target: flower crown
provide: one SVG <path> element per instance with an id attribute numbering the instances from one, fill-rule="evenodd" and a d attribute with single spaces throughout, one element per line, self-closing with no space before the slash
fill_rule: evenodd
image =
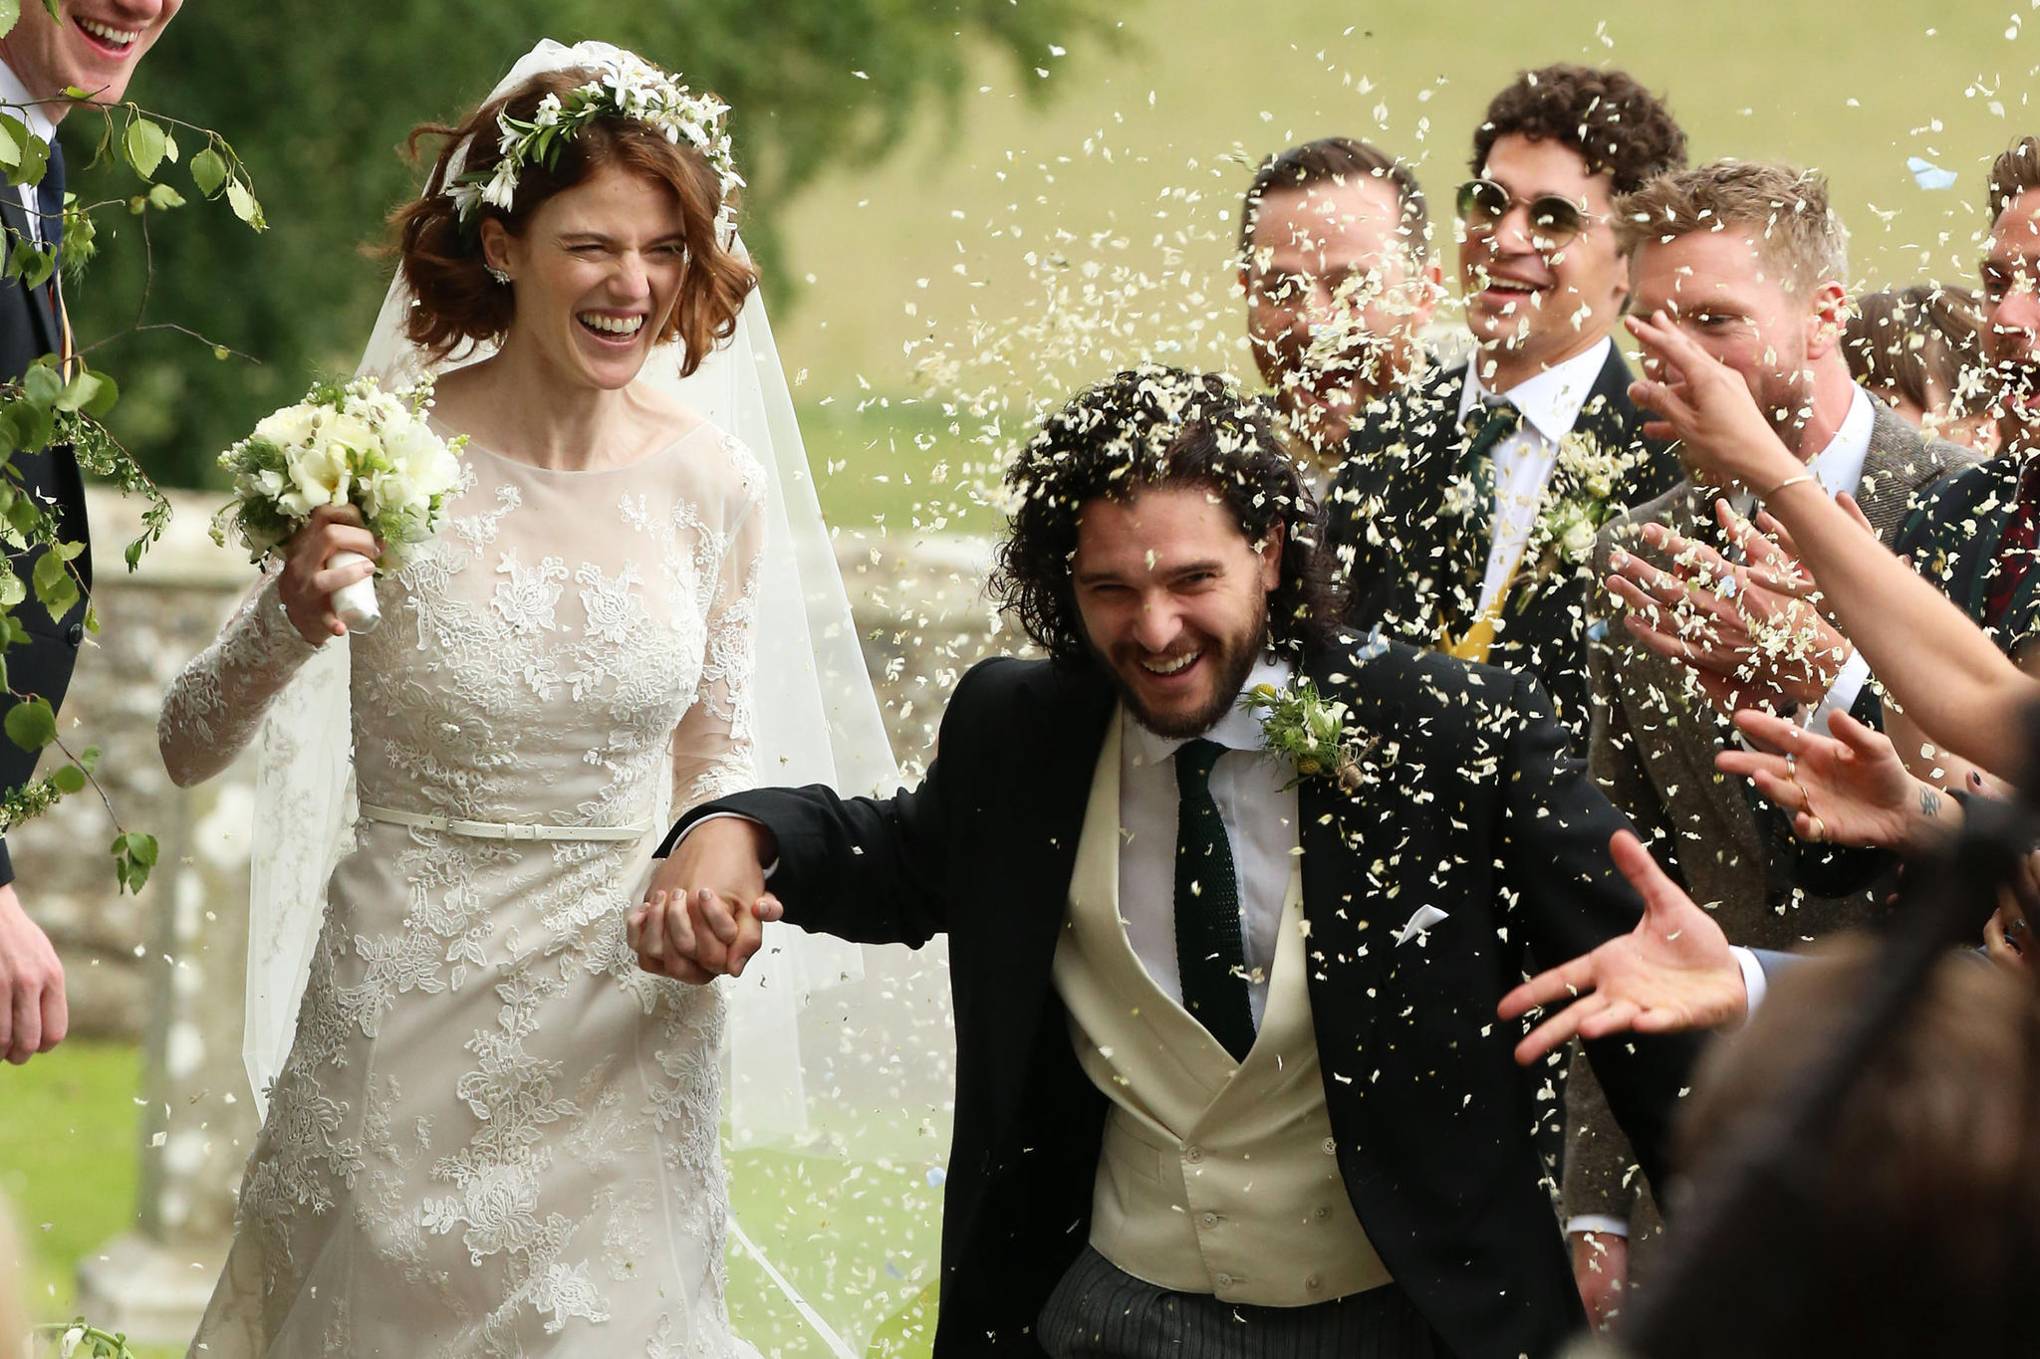
<path id="1" fill-rule="evenodd" d="M 498 113 L 500 158 L 492 168 L 451 175 L 444 191 L 464 224 L 471 224 L 483 203 L 511 211 L 519 175 L 527 164 L 555 165 L 561 147 L 587 124 L 602 116 L 619 116 L 647 123 L 675 145 L 685 140 L 701 152 L 718 177 L 722 197 L 717 217 L 718 232 L 727 242 L 734 233 L 734 191 L 745 183 L 735 168 L 726 121 L 728 106 L 712 95 L 696 95 L 670 75 L 629 53 L 601 60 L 596 79 L 564 96 L 548 92 L 528 121 Z"/>

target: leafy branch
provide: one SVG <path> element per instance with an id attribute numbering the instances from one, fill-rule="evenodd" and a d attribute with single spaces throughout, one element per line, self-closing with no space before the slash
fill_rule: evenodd
<path id="1" fill-rule="evenodd" d="M 28 752 L 55 746 L 66 763 L 0 798 L 0 835 L 89 786 L 97 792 L 118 832 L 110 848 L 121 889 L 139 892 L 157 859 L 157 841 L 150 835 L 125 830 L 93 772 L 100 752 L 92 746 L 75 759 L 57 736 L 56 711 L 44 697 L 15 691 L 6 682 L 6 651 L 29 640 L 17 610 L 33 601 L 58 623 L 83 604 L 83 627 L 96 634 L 99 625 L 76 561 L 87 551 L 84 542 L 67 539 L 51 508 L 29 491 L 17 457 L 67 444 L 82 471 L 110 479 L 123 493 L 147 498 L 140 534 L 124 552 L 130 571 L 166 530 L 171 510 L 160 489 L 102 422 L 120 395 L 114 379 L 84 363 L 84 351 L 73 351 L 62 312 L 53 297 L 64 353 L 42 355 L 16 380 L 0 384 L 0 537 L 12 549 L 0 566 L 0 692 L 13 698 L 1 726 L 7 739 Z M 130 197 L 88 204 L 66 191 L 61 206 L 61 248 L 9 225 L 0 233 L 0 276 L 31 294 L 51 283 L 62 254 L 65 280 L 75 283 L 98 250 L 97 213 L 122 210 L 140 218 L 149 283 L 155 278 L 147 215 L 187 206 L 185 194 L 163 177 L 166 167 L 181 164 L 200 200 L 223 200 L 236 217 L 255 231 L 266 230 L 266 217 L 253 189 L 253 176 L 231 144 L 214 131 L 145 110 L 132 102 L 98 104 L 87 91 L 71 88 L 56 102 L 100 116 L 102 133 L 88 168 L 111 158 L 128 167 L 143 187 Z M 30 129 L 23 105 L 0 102 L 0 173 L 15 190 L 39 185 L 49 171 L 52 145 Z M 66 1356 L 90 1340 L 93 1356 L 127 1355 L 125 1341 L 78 1321 L 62 1334 Z M 176 323 L 145 324 L 149 293 L 147 285 L 130 331 L 167 328 L 193 336 L 225 359 L 232 351 Z M 20 20 L 20 0 L 0 0 L 0 36 Z M 185 160 L 178 134 L 199 147 Z M 43 0 L 52 17 L 61 21 L 59 0 Z"/>

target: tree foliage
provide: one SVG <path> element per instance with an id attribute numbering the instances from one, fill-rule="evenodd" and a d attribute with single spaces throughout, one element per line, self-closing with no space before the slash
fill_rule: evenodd
<path id="1" fill-rule="evenodd" d="M 919 126 L 955 127 L 972 64 L 988 55 L 1030 73 L 1076 35 L 1116 36 L 1102 0 L 620 0 L 500 0 L 488 5 L 387 5 L 361 16 L 308 0 L 273 0 L 262 6 L 186 5 L 136 79 L 143 95 L 174 92 L 180 116 L 225 131 L 263 177 L 263 197 L 275 229 L 251 240 L 175 214 L 142 216 L 118 229 L 153 232 L 153 278 L 139 250 L 110 251 L 71 310 L 81 335 L 114 333 L 132 321 L 141 302 L 259 362 L 228 355 L 215 364 L 177 335 L 147 331 L 120 340 L 117 357 L 126 391 L 113 427 L 166 483 L 215 484 L 214 457 L 257 416 L 292 399 L 309 379 L 349 370 L 386 286 L 388 264 L 371 257 L 386 212 L 417 184 L 426 167 L 408 165 L 397 150 L 415 123 L 458 118 L 540 37 L 602 39 L 625 45 L 726 99 L 748 188 L 743 228 L 776 302 L 786 302 L 788 268 L 774 224 L 778 211 L 814 179 L 874 163 Z M 1050 81 L 1022 82 L 1045 97 Z"/>

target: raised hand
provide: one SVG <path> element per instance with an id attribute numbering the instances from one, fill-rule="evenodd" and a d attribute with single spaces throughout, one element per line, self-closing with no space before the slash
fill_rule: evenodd
<path id="1" fill-rule="evenodd" d="M 319 506 L 288 543 L 285 565 L 278 579 L 278 593 L 288 619 L 307 643 L 318 647 L 329 637 L 345 635 L 347 630 L 332 607 L 333 592 L 373 574 L 375 558 L 381 556 L 382 544 L 365 528 L 359 512 L 353 506 Z M 354 551 L 371 560 L 328 568 L 330 558 L 340 551 Z"/>
<path id="2" fill-rule="evenodd" d="M 781 904 L 765 890 L 763 865 L 776 855 L 768 833 L 756 823 L 740 817 L 718 817 L 701 822 L 682 839 L 656 871 L 645 900 L 627 919 L 627 939 L 645 970 L 699 985 L 721 975 L 739 976 L 762 942 L 762 923 L 781 918 Z"/>
<path id="3" fill-rule="evenodd" d="M 12 884 L 0 885 L 0 1055 L 16 1066 L 55 1047 L 67 1035 L 68 1013 L 62 966 L 44 932 L 24 913 Z"/>
<path id="4" fill-rule="evenodd" d="M 1840 711 L 1829 714 L 1830 737 L 1804 730 L 1796 724 L 1759 711 L 1747 710 L 1735 714 L 1736 725 L 1764 751 L 1724 750 L 1715 757 L 1717 770 L 1750 779 L 1759 792 L 1791 816 L 1795 833 L 1809 842 L 1880 847 L 1917 853 L 1937 837 L 1954 832 L 1960 810 L 1946 795 L 1910 774 L 1889 738 Z"/>
<path id="5" fill-rule="evenodd" d="M 1575 959 L 1541 973 L 1510 991 L 1498 1005 L 1498 1017 L 1509 1022 L 1537 1008 L 1569 1000 L 1565 1007 L 1543 1020 L 1515 1049 L 1516 1060 L 1527 1067 L 1574 1038 L 1594 1039 L 1625 1031 L 1649 1034 L 1713 1027 L 1740 1020 L 1747 1014 L 1748 996 L 1741 968 L 1718 924 L 1667 877 L 1631 832 L 1621 831 L 1610 840 L 1613 863 L 1643 898 L 1644 913 L 1635 930 Z"/>
<path id="6" fill-rule="evenodd" d="M 1721 486 L 1734 480 L 1760 494 L 1805 471 L 1804 464 L 1785 447 L 1759 409 L 1742 378 L 1703 350 L 1659 312 L 1649 317 L 1629 317 L 1628 324 L 1644 351 L 1646 377 L 1630 385 L 1630 399 L 1656 416 L 1642 427 L 1645 436 L 1680 442 L 1682 460 Z"/>
<path id="7" fill-rule="evenodd" d="M 1811 586 L 1790 574 L 1797 565 L 1774 548 L 1761 568 L 1729 563 L 1710 547 L 1658 525 L 1648 525 L 1645 540 L 1670 555 L 1674 571 L 1667 572 L 1631 553 L 1617 553 L 1607 588 L 1628 607 L 1623 623 L 1643 647 L 1689 667 L 1711 702 L 1725 713 L 1752 706 L 1781 711 L 1820 703 L 1853 652 L 1849 643 L 1820 612 Z"/>

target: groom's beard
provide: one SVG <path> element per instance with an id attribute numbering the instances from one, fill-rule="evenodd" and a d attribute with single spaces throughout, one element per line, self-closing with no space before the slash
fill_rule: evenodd
<path id="1" fill-rule="evenodd" d="M 1194 709 L 1157 713 L 1144 702 L 1128 672 L 1140 670 L 1140 658 L 1148 653 L 1137 645 L 1121 648 L 1116 655 L 1107 656 L 1091 645 L 1092 653 L 1106 671 L 1125 706 L 1140 725 L 1166 739 L 1190 739 L 1210 730 L 1238 700 L 1247 678 L 1267 644 L 1268 634 L 1264 615 L 1254 633 L 1223 639 L 1207 637 L 1202 642 L 1207 654 L 1197 663 L 1216 679 L 1206 699 Z"/>

